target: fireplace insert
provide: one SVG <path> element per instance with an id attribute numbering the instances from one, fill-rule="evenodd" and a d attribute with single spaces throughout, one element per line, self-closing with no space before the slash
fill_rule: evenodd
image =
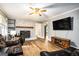
<path id="1" fill-rule="evenodd" d="M 20 31 L 20 33 L 21 37 L 26 38 L 30 38 L 30 31 Z"/>

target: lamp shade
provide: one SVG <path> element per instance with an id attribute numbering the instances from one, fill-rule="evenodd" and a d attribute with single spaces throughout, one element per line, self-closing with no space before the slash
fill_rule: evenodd
<path id="1" fill-rule="evenodd" d="M 16 31 L 11 31 L 10 33 L 13 37 L 16 33 Z"/>

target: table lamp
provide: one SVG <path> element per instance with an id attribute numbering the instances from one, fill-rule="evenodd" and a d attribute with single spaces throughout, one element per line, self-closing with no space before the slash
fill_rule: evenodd
<path id="1" fill-rule="evenodd" d="M 10 32 L 11 36 L 12 34 L 12 38 L 14 38 L 16 34 L 16 32 L 17 31 L 13 30 L 11 31 Z"/>

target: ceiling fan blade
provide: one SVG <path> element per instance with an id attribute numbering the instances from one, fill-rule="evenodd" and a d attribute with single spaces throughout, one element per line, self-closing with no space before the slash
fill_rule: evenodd
<path id="1" fill-rule="evenodd" d="M 41 12 L 47 12 L 47 10 L 41 10 Z"/>

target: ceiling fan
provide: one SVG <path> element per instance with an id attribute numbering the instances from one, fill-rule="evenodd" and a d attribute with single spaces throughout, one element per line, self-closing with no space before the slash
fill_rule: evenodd
<path id="1" fill-rule="evenodd" d="M 35 7 L 37 8 L 29 7 L 32 11 L 30 14 L 30 15 L 35 14 L 39 14 L 37 15 L 42 16 L 43 11 L 44 12 L 47 12 L 47 10 L 40 8 L 39 8 Z"/>
<path id="2" fill-rule="evenodd" d="M 46 8 L 51 8 L 53 4 L 46 5 L 45 3 L 44 6 L 41 6 L 41 8 L 39 8 L 40 5 L 42 5 L 41 3 L 40 5 L 39 4 L 33 4 L 31 3 L 29 4 L 29 7 L 31 10 L 29 14 L 29 15 L 37 14 L 37 15 L 42 16 L 44 13 L 47 12 Z M 34 7 L 35 5 L 39 5 L 39 6 L 36 7 Z M 33 5 L 34 5 L 34 6 Z"/>

